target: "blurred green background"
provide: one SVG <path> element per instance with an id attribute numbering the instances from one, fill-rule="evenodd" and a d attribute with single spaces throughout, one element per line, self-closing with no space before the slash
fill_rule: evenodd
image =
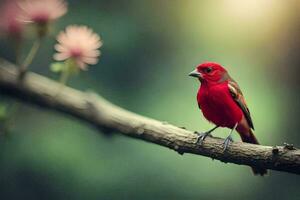
<path id="1" fill-rule="evenodd" d="M 242 88 L 252 114 L 257 136 L 263 145 L 281 145 L 284 141 L 300 147 L 300 135 L 298 130 L 300 109 L 300 80 L 299 76 L 300 56 L 300 3 L 296 0 L 281 1 L 277 0 L 224 0 L 220 1 L 196 0 L 69 0 L 69 12 L 55 26 L 51 37 L 46 40 L 33 63 L 30 67 L 32 71 L 57 79 L 49 70 L 49 66 L 52 61 L 56 33 L 69 24 L 84 24 L 93 28 L 103 39 L 102 55 L 99 64 L 90 67 L 89 71 L 71 79 L 69 85 L 82 90 L 93 89 L 112 102 L 125 108 L 143 115 L 198 131 L 207 130 L 213 126 L 205 121 L 196 104 L 196 93 L 200 83 L 186 75 L 198 64 L 204 61 L 215 61 L 225 66 Z M 186 154 L 182 156 L 166 148 L 118 135 L 106 136 L 93 127 L 69 116 L 24 103 L 13 118 L 13 124 L 6 136 L 1 136 L 0 147 L 0 199 L 179 199 L 299 199 L 300 176 L 272 171 L 268 177 L 254 177 L 248 167 L 222 163 L 205 157 Z M 0 55 L 8 59 L 12 59 L 12 52 L 5 40 L 0 41 Z M 229 129 L 220 129 L 214 134 L 224 138 L 228 133 Z M 0 95 L 1 103 L 10 104 L 16 100 Z M 26 44 L 28 50 L 32 42 L 28 40 Z M 240 140 L 237 133 L 235 139 Z"/>

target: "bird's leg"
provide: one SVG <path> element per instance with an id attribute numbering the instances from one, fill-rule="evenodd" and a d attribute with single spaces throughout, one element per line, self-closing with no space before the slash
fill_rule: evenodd
<path id="1" fill-rule="evenodd" d="M 237 122 L 234 127 L 230 130 L 230 134 L 229 135 L 225 140 L 223 144 L 224 145 L 224 149 L 222 150 L 226 151 L 227 147 L 228 147 L 230 142 L 233 142 L 232 135 L 233 132 L 236 128 L 238 124 Z"/>
<path id="2" fill-rule="evenodd" d="M 210 130 L 206 132 L 200 133 L 198 132 L 194 132 L 199 136 L 197 140 L 197 144 L 202 145 L 203 142 L 207 136 L 211 136 L 211 132 L 212 132 L 220 126 L 216 126 Z"/>

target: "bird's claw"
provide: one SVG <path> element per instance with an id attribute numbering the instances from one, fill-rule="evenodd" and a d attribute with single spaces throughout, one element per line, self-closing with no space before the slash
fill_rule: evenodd
<path id="1" fill-rule="evenodd" d="M 224 148 L 223 147 L 223 151 L 227 151 L 226 150 L 231 142 L 233 142 L 233 139 L 231 135 L 229 135 L 225 140 L 223 144 Z"/>
<path id="2" fill-rule="evenodd" d="M 194 133 L 198 135 L 198 138 L 196 143 L 200 145 L 204 144 L 203 143 L 203 142 L 207 136 L 211 136 L 211 133 L 210 132 L 198 133 L 200 132 L 196 132 Z"/>

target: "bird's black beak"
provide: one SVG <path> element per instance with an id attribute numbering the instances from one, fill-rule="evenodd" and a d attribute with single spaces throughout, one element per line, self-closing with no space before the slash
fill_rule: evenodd
<path id="1" fill-rule="evenodd" d="M 201 73 L 199 73 L 196 69 L 190 73 L 189 72 L 189 76 L 195 77 L 201 79 L 202 79 L 202 77 Z"/>

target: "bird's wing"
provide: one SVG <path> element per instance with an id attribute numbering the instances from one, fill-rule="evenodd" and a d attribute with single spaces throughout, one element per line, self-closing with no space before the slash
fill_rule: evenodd
<path id="1" fill-rule="evenodd" d="M 242 110 L 247 121 L 250 127 L 254 130 L 254 128 L 250 113 L 250 112 L 247 106 L 241 90 L 237 83 L 233 80 L 230 80 L 228 83 L 228 87 L 231 95 L 235 101 Z"/>

